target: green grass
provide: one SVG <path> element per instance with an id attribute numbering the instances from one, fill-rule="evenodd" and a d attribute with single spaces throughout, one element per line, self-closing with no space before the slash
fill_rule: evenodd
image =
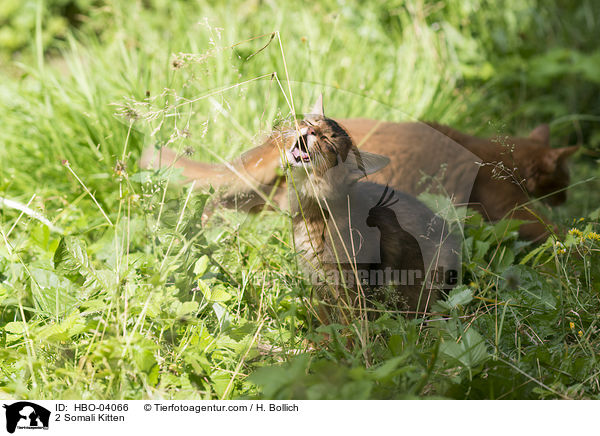
<path id="1" fill-rule="evenodd" d="M 313 4 L 245 1 L 229 5 L 166 1 L 130 2 L 115 0 L 79 5 L 91 16 L 72 31 L 49 37 L 45 3 L 38 3 L 29 46 L 16 53 L 5 50 L 2 55 L 13 60 L 0 66 L 0 196 L 26 204 L 63 230 L 63 235 L 12 207 L 0 208 L 0 396 L 23 398 L 406 398 L 426 396 L 458 398 L 596 398 L 600 395 L 598 243 L 591 232 L 598 229 L 598 170 L 596 161 L 600 130 L 596 3 L 508 1 L 501 7 L 492 2 L 372 2 L 367 8 L 354 1 Z M 317 93 L 324 91 L 328 116 L 434 120 L 479 134 L 524 134 L 540 122 L 551 122 L 554 146 L 582 141 L 587 149 L 575 158 L 570 202 L 548 213 L 566 230 L 574 227 L 582 231 L 536 247 L 516 239 L 517 223 L 490 225 L 474 217 L 465 222 L 463 285 L 437 308 L 444 320 L 421 323 L 388 313 L 366 325 L 318 327 L 310 316 L 311 290 L 299 274 L 287 218 L 272 211 L 253 219 L 228 211 L 218 211 L 206 224 L 201 217 L 207 197 L 176 186 L 176 176 L 140 174 L 136 163 L 143 147 L 165 144 L 205 161 L 228 159 L 257 144 L 278 120 L 307 109 Z M 323 331 L 333 339 L 321 345 Z"/>

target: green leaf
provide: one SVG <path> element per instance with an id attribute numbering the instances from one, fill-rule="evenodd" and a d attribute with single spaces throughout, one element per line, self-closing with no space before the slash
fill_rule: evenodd
<path id="1" fill-rule="evenodd" d="M 215 288 L 211 293 L 210 301 L 217 302 L 224 302 L 229 300 L 233 297 L 221 288 Z"/>
<path id="2" fill-rule="evenodd" d="M 500 251 L 495 257 L 491 265 L 491 270 L 495 271 L 496 274 L 501 274 L 505 270 L 511 265 L 512 265 L 515 259 L 515 255 L 513 251 L 509 247 L 503 246 Z"/>
<path id="3" fill-rule="evenodd" d="M 208 268 L 209 263 L 209 259 L 207 255 L 202 255 L 195 264 L 193 272 L 199 277 L 203 276 L 206 272 Z"/>
<path id="4" fill-rule="evenodd" d="M 195 301 L 189 301 L 182 303 L 177 309 L 177 313 L 176 313 L 178 317 L 183 317 L 187 315 L 191 314 L 197 311 L 199 306 L 199 303 Z"/>
<path id="5" fill-rule="evenodd" d="M 86 330 L 87 326 L 85 319 L 79 312 L 75 311 L 62 321 L 57 324 L 52 323 L 45 326 L 39 330 L 36 336 L 36 340 L 47 342 L 56 342 L 65 341 L 81 333 Z"/>
<path id="6" fill-rule="evenodd" d="M 24 323 L 19 321 L 20 322 L 10 322 L 5 325 L 4 330 L 7 332 L 15 334 L 21 334 L 25 331 L 25 327 Z"/>
<path id="7" fill-rule="evenodd" d="M 152 386 L 156 386 L 158 382 L 159 376 L 159 365 L 153 365 L 148 375 L 148 383 Z"/>
<path id="8" fill-rule="evenodd" d="M 371 374 L 375 380 L 383 380 L 388 379 L 393 376 L 399 367 L 405 362 L 409 355 L 405 354 L 400 356 L 394 357 L 386 361 L 371 371 L 370 370 Z"/>
<path id="9" fill-rule="evenodd" d="M 493 231 L 496 239 L 503 239 L 509 236 L 514 232 L 517 232 L 519 228 L 525 221 L 514 219 L 509 219 L 505 220 L 501 220 L 493 225 Z"/>
<path id="10" fill-rule="evenodd" d="M 485 362 L 488 358 L 488 354 L 484 339 L 472 326 L 462 333 L 458 341 L 454 339 L 445 340 L 440 346 L 440 353 L 448 358 L 456 361 L 460 364 L 468 368 L 473 368 Z"/>
<path id="11" fill-rule="evenodd" d="M 391 352 L 394 356 L 398 356 L 402 353 L 404 346 L 403 336 L 395 334 L 391 335 L 388 341 L 388 346 Z"/>
<path id="12" fill-rule="evenodd" d="M 444 301 L 438 301 L 436 305 L 444 309 L 453 310 L 472 302 L 474 290 L 464 285 L 456 288 L 450 291 L 448 298 Z"/>
<path id="13" fill-rule="evenodd" d="M 202 280 L 198 280 L 198 287 L 202 293 L 205 299 L 211 302 L 224 302 L 229 300 L 233 297 L 225 291 L 222 286 L 217 286 L 212 289 Z"/>
<path id="14" fill-rule="evenodd" d="M 532 250 L 526 255 L 523 258 L 520 262 L 521 265 L 524 265 L 537 255 L 542 253 L 553 246 L 553 242 L 551 238 L 547 240 L 544 243 Z M 537 262 L 534 262 L 534 267 L 536 263 Z"/>
<path id="15" fill-rule="evenodd" d="M 89 261 L 84 242 L 73 237 L 62 237 L 54 254 L 53 261 L 55 270 L 64 274 L 70 275 L 79 273 L 82 267 L 87 268 L 89 265 Z"/>
<path id="16" fill-rule="evenodd" d="M 63 327 L 59 324 L 49 324 L 39 330 L 36 339 L 42 342 L 48 343 L 55 342 L 65 341 L 70 338 L 66 333 Z"/>
<path id="17" fill-rule="evenodd" d="M 473 256 L 475 260 L 483 260 L 483 259 L 485 255 L 488 251 L 490 247 L 490 242 L 477 240 L 474 243 L 473 252 Z"/>
<path id="18" fill-rule="evenodd" d="M 149 373 L 152 368 L 157 365 L 156 360 L 154 356 L 153 350 L 140 345 L 136 350 L 134 354 L 134 359 L 138 368 L 145 373 Z"/>
<path id="19" fill-rule="evenodd" d="M 212 382 L 212 386 L 214 390 L 218 397 L 222 397 L 224 394 L 226 389 L 230 382 L 232 375 L 221 370 L 217 370 L 210 375 L 210 378 Z"/>

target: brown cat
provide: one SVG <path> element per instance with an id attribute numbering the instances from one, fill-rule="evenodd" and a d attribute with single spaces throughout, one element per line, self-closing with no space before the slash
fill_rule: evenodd
<path id="1" fill-rule="evenodd" d="M 301 266 L 316 287 L 320 300 L 319 318 L 323 323 L 338 322 L 347 324 L 357 317 L 360 310 L 366 307 L 366 300 L 378 299 L 389 307 L 423 313 L 437 297 L 438 288 L 451 287 L 458 282 L 459 251 L 457 242 L 449 233 L 446 223 L 413 197 L 394 191 L 387 186 L 360 180 L 379 171 L 389 163 L 388 158 L 358 149 L 350 136 L 338 123 L 324 116 L 322 106 L 318 103 L 315 110 L 296 125 L 276 131 L 266 142 L 281 151 L 280 162 L 288 171 L 289 200 L 296 250 L 304 256 Z"/>
<path id="2" fill-rule="evenodd" d="M 550 133 L 547 125 L 538 126 L 527 138 L 507 137 L 495 140 L 475 137 L 439 124 L 407 123 L 392 123 L 363 119 L 340 120 L 349 131 L 362 150 L 376 152 L 390 157 L 391 164 L 382 171 L 372 176 L 371 180 L 381 183 L 388 183 L 393 187 L 416 195 L 427 187 L 419 183 L 424 175 L 439 175 L 439 183 L 446 193 L 454 197 L 455 202 L 469 205 L 482 213 L 487 220 L 494 221 L 508 217 L 532 222 L 520 226 L 520 236 L 525 239 L 536 240 L 546 237 L 552 225 L 539 214 L 535 215 L 524 207 L 530 200 L 530 196 L 543 198 L 552 205 L 558 205 L 566 201 L 566 189 L 569 183 L 568 159 L 579 147 L 550 148 Z"/>
<path id="3" fill-rule="evenodd" d="M 553 226 L 542 216 L 531 212 L 527 206 L 531 196 L 542 198 L 554 206 L 566 201 L 566 189 L 569 183 L 567 160 L 579 147 L 550 148 L 549 143 L 549 127 L 542 125 L 533 130 L 529 137 L 507 137 L 496 140 L 475 137 L 438 124 L 384 122 L 366 119 L 344 119 L 337 121 L 362 150 L 388 156 L 391 164 L 368 178 L 373 181 L 416 196 L 428 188 L 450 196 L 456 204 L 467 204 L 481 212 L 486 219 L 493 221 L 508 217 L 530 221 L 520 227 L 520 237 L 530 240 L 538 240 L 547 236 Z M 163 149 L 158 156 L 154 150 L 145 150 L 141 162 L 142 167 L 174 165 L 183 169 L 183 175 L 189 180 L 196 180 L 196 186 L 212 186 L 224 190 L 222 198 L 226 205 L 248 210 L 264 205 L 265 201 L 281 206 L 287 205 L 285 179 L 279 168 L 280 150 L 268 141 L 262 145 L 248 151 L 229 164 L 223 165 L 208 164 L 177 157 L 173 150 Z M 421 183 L 427 177 L 436 179 L 434 183 Z"/>
<path id="4" fill-rule="evenodd" d="M 446 223 L 415 198 L 382 185 L 362 179 L 380 170 L 390 162 L 389 158 L 357 149 L 349 134 L 336 122 L 324 116 L 321 99 L 310 116 L 288 127 L 279 128 L 270 135 L 263 145 L 229 165 L 214 166 L 178 160 L 171 150 L 164 150 L 160 162 L 182 166 L 186 177 L 194 178 L 201 172 L 203 177 L 210 177 L 210 182 L 226 188 L 225 197 L 240 200 L 240 193 L 249 196 L 241 200 L 247 210 L 274 186 L 278 204 L 287 203 L 291 211 L 295 247 L 304 260 L 300 264 L 320 299 L 316 314 L 322 323 L 350 323 L 376 300 L 391 308 L 421 314 L 437 299 L 439 290 L 451 288 L 458 283 L 460 271 L 459 244 L 449 231 Z M 276 158 L 278 167 L 286 171 L 289 192 L 283 195 L 283 189 L 275 185 L 272 162 Z M 262 159 L 249 159 L 258 151 Z M 151 163 L 145 155 L 143 164 Z"/>

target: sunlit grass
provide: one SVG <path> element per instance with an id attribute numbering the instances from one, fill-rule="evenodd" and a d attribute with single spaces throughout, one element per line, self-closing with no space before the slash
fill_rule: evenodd
<path id="1" fill-rule="evenodd" d="M 34 210 L 38 217 L 0 201 L 0 383 L 1 395 L 28 398 L 230 398 L 262 395 L 268 398 L 401 398 L 430 395 L 464 398 L 574 398 L 598 396 L 598 240 L 573 233 L 534 247 L 516 239 L 516 227 L 491 226 L 472 216 L 465 226 L 464 286 L 455 292 L 434 318 L 422 324 L 387 314 L 370 324 L 367 335 L 359 328 L 318 327 L 310 315 L 311 289 L 300 276 L 287 218 L 270 211 L 252 219 L 220 209 L 207 221 L 202 216 L 207 196 L 177 186 L 177 174 L 169 171 L 154 175 L 139 173 L 137 163 L 142 148 L 162 144 L 205 161 L 228 159 L 259 143 L 275 122 L 303 112 L 319 92 L 325 93 L 328 116 L 434 120 L 486 134 L 519 133 L 571 106 L 559 107 L 534 88 L 530 101 L 515 100 L 514 76 L 503 71 L 498 47 L 504 44 L 511 63 L 520 58 L 519 43 L 536 50 L 535 38 L 548 38 L 558 44 L 571 38 L 559 22 L 531 30 L 533 2 L 510 2 L 505 11 L 487 9 L 482 2 L 375 4 L 370 8 L 330 2 L 312 5 L 241 2 L 234 19 L 228 6 L 196 7 L 183 2 L 154 1 L 148 10 L 136 2 L 113 1 L 94 13 L 105 23 L 100 34 L 81 28 L 44 54 L 39 37 L 21 63 L 12 64 L 0 86 L 0 196 Z M 597 230 L 596 195 L 582 184 L 570 206 L 553 212 L 567 230 L 573 226 L 587 236 Z M 574 180 L 597 177 L 589 162 Z M 469 18 L 481 33 L 472 36 L 464 27 Z M 540 9 L 540 16 L 552 16 L 552 9 Z M 586 51 L 586 42 L 579 41 L 576 48 Z M 514 35 L 527 29 L 524 41 Z M 323 345 L 323 331 L 332 339 Z M 588 83 L 572 93 L 584 93 Z"/>

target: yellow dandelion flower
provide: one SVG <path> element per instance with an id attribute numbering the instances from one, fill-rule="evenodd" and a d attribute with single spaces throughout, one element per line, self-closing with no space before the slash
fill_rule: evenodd
<path id="1" fill-rule="evenodd" d="M 583 335 L 583 331 L 579 330 L 578 332 L 578 336 L 581 338 Z"/>
<path id="2" fill-rule="evenodd" d="M 594 232 L 590 232 L 586 234 L 586 238 L 596 241 L 600 241 L 600 236 L 598 233 Z"/>
<path id="3" fill-rule="evenodd" d="M 581 231 L 575 228 L 571 228 L 568 232 L 568 234 L 575 236 L 581 237 L 583 235 Z"/>
<path id="4" fill-rule="evenodd" d="M 571 330 L 572 330 L 576 327 L 575 326 L 574 322 L 570 322 L 569 325 Z"/>

